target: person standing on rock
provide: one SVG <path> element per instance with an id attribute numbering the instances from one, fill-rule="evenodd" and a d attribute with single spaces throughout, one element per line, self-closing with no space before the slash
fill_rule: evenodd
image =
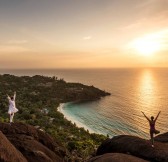
<path id="1" fill-rule="evenodd" d="M 8 113 L 10 116 L 10 125 L 13 121 L 14 114 L 19 110 L 16 108 L 15 102 L 16 96 L 16 92 L 14 92 L 14 96 L 9 97 L 9 95 L 7 95 L 8 100 L 9 102 L 9 106 Z"/>
<path id="2" fill-rule="evenodd" d="M 157 134 L 161 132 L 157 130 L 155 128 L 156 119 L 157 120 L 161 112 L 161 110 L 157 115 L 155 119 L 152 115 L 150 120 L 147 116 L 146 116 L 144 112 L 141 111 L 144 116 L 148 121 L 150 126 L 150 134 L 152 145 L 153 148 L 154 146 L 154 134 Z"/>

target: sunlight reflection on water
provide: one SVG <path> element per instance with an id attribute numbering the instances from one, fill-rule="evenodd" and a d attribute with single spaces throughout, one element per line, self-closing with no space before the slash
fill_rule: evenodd
<path id="1" fill-rule="evenodd" d="M 141 76 L 140 76 L 139 93 L 138 95 L 139 101 L 142 105 L 145 105 L 142 107 L 142 111 L 150 112 L 151 113 L 153 112 L 152 108 L 155 103 L 155 92 L 156 90 L 155 79 L 153 75 L 152 71 L 148 70 L 144 70 L 146 71 L 143 71 Z"/>

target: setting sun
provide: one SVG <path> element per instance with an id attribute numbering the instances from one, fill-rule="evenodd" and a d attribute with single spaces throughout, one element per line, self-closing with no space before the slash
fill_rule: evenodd
<path id="1" fill-rule="evenodd" d="M 160 43 L 156 40 L 154 38 L 154 40 L 151 38 L 143 38 L 141 39 L 135 40 L 133 43 L 133 48 L 140 54 L 145 56 L 149 56 L 160 50 Z"/>

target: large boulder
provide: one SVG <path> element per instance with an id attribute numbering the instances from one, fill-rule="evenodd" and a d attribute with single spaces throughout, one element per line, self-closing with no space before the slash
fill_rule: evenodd
<path id="1" fill-rule="evenodd" d="M 128 155 L 120 153 L 108 153 L 106 154 L 97 156 L 87 161 L 90 162 L 150 162 L 148 161 L 144 160 L 131 155 Z"/>
<path id="2" fill-rule="evenodd" d="M 159 162 L 168 162 L 168 144 L 159 142 L 155 142 L 155 148 L 151 147 L 151 145 L 150 141 L 143 139 L 142 139 L 138 137 L 125 135 L 120 135 L 122 136 L 117 136 L 111 139 L 108 139 L 101 144 L 97 151 L 97 155 L 102 155 L 106 153 L 114 153 L 116 152 L 121 153 L 130 154 L 137 157 L 147 160 Z"/>
<path id="3" fill-rule="evenodd" d="M 166 143 L 168 143 L 168 132 L 165 132 L 167 133 L 161 134 L 155 137 L 155 141 Z"/>
<path id="4" fill-rule="evenodd" d="M 27 162 L 26 158 L 22 155 L 22 153 L 17 150 L 10 142 L 0 130 L 0 161 L 3 162 Z"/>
<path id="5" fill-rule="evenodd" d="M 8 139 L 24 156 L 28 161 L 33 162 L 38 162 L 36 161 L 43 162 L 62 162 L 64 158 L 66 155 L 66 149 L 58 142 L 57 142 L 50 137 L 52 136 L 50 136 L 44 132 L 37 129 L 32 126 L 26 124 L 20 123 L 12 123 L 11 125 L 7 123 L 0 123 L 0 130 L 5 134 Z"/>

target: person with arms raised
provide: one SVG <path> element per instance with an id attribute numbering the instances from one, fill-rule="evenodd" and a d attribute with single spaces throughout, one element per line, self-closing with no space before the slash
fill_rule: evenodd
<path id="1" fill-rule="evenodd" d="M 141 111 L 145 118 L 148 120 L 150 128 L 150 134 L 152 145 L 153 148 L 154 146 L 154 134 L 157 134 L 161 132 L 155 129 L 155 124 L 161 112 L 161 110 L 157 115 L 155 119 L 152 115 L 150 120 L 147 116 L 146 116 L 144 112 Z"/>
<path id="2" fill-rule="evenodd" d="M 19 110 L 16 108 L 15 100 L 16 98 L 16 92 L 14 92 L 14 96 L 9 97 L 8 93 L 7 96 L 9 102 L 9 106 L 8 113 L 10 116 L 10 125 L 13 121 L 14 114 Z"/>

